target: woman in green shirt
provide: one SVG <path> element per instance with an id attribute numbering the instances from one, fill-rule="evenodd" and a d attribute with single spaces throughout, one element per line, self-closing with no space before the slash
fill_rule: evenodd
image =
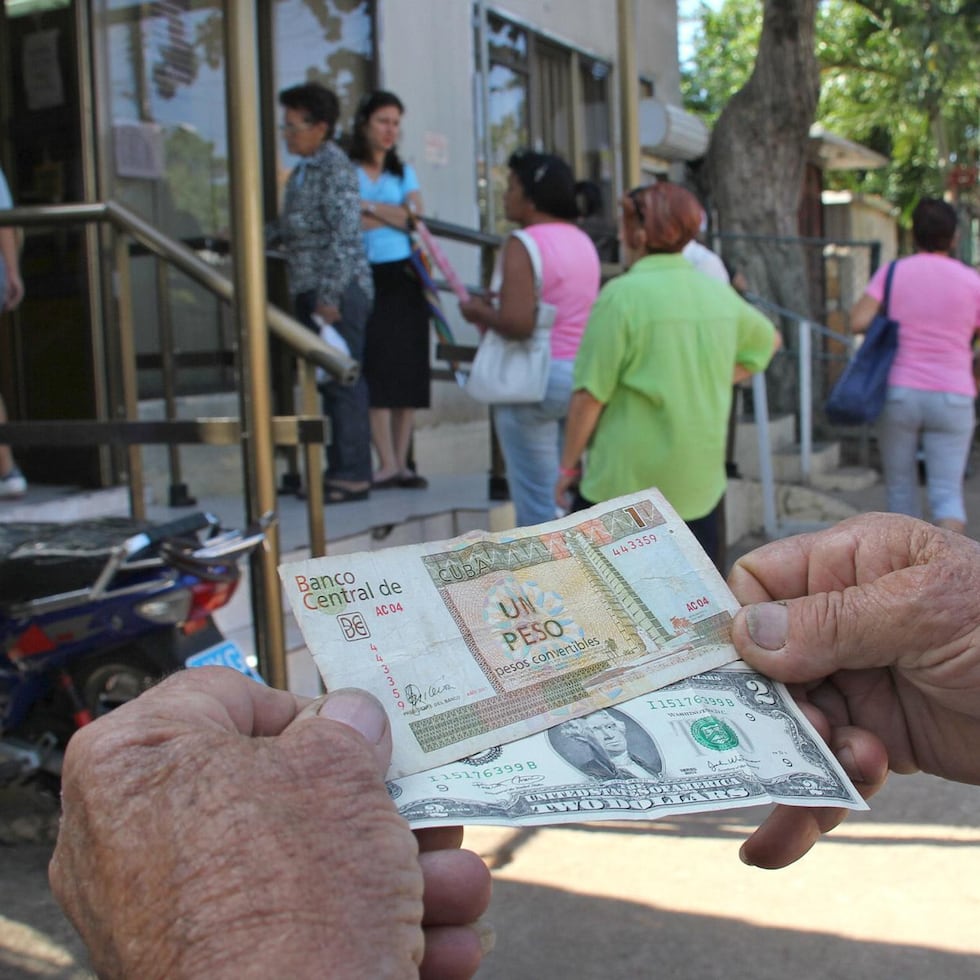
<path id="1" fill-rule="evenodd" d="M 629 192 L 622 200 L 622 240 L 627 252 L 629 271 L 604 286 L 592 311 L 575 363 L 573 389 L 555 497 L 558 504 L 577 509 L 656 485 L 716 562 L 719 554 L 717 511 L 726 487 L 725 447 L 733 384 L 766 367 L 781 341 L 771 322 L 728 287 L 696 270 L 680 253 L 698 231 L 702 212 L 697 198 L 677 184 L 659 183 Z M 588 449 L 584 473 L 580 461 Z"/>

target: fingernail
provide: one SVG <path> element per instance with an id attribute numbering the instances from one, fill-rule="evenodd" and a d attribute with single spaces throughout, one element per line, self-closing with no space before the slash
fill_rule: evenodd
<path id="1" fill-rule="evenodd" d="M 496 934 L 495 929 L 492 924 L 481 919 L 473 923 L 471 927 L 477 934 L 479 939 L 482 953 L 485 955 L 489 953 L 494 949 L 496 941 Z"/>
<path id="2" fill-rule="evenodd" d="M 788 628 L 788 611 L 782 603 L 769 602 L 749 606 L 746 613 L 746 621 L 749 634 L 753 641 L 762 648 L 774 651 L 782 648 L 786 644 Z"/>
<path id="3" fill-rule="evenodd" d="M 746 845 L 743 844 L 738 853 L 739 858 L 742 863 L 750 867 L 755 867 L 751 860 L 747 857 Z"/>
<path id="4" fill-rule="evenodd" d="M 850 745 L 846 743 L 840 746 L 834 746 L 835 754 L 842 767 L 854 783 L 865 783 L 867 780 L 859 765 Z"/>
<path id="5" fill-rule="evenodd" d="M 351 688 L 333 691 L 325 696 L 317 712 L 319 716 L 344 724 L 358 732 L 373 746 L 380 743 L 387 727 L 387 718 L 380 702 L 373 696 L 361 690 Z"/>

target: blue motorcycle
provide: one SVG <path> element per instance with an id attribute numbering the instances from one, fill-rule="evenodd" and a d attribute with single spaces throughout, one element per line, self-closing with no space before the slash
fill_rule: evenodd
<path id="1" fill-rule="evenodd" d="M 120 517 L 68 523 L 0 523 L 0 786 L 33 780 L 57 785 L 64 748 L 75 730 L 132 698 L 178 668 L 212 664 L 228 666 L 261 680 L 236 645 L 224 639 L 211 615 L 230 601 L 241 579 L 240 560 L 262 544 L 268 519 L 244 531 L 223 531 L 213 515 L 198 513 L 159 526 Z"/>

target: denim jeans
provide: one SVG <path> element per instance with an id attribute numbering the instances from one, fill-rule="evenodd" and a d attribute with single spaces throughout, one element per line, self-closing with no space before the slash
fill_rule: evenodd
<path id="1" fill-rule="evenodd" d="M 927 479 L 927 496 L 932 520 L 952 519 L 965 522 L 966 515 L 963 497 L 963 481 L 975 424 L 974 399 L 965 395 L 890 386 L 884 410 L 878 421 L 878 435 L 889 511 L 921 518 L 922 511 L 918 482 L 917 453 L 921 436 Z"/>
<path id="2" fill-rule="evenodd" d="M 326 448 L 327 478 L 358 483 L 371 481 L 372 469 L 367 382 L 362 374 L 353 385 L 343 385 L 331 380 L 320 386 L 324 415 L 330 420 L 330 438 Z M 347 343 L 352 357 L 359 362 L 363 361 L 365 326 L 371 307 L 371 301 L 355 281 L 351 281 L 340 298 L 341 319 L 333 325 Z M 320 332 L 311 318 L 316 304 L 315 290 L 296 295 L 294 300 L 297 318 L 313 331 Z"/>
<path id="3" fill-rule="evenodd" d="M 544 399 L 537 403 L 497 405 L 493 408 L 494 423 L 505 462 L 508 485 L 516 513 L 516 526 L 526 526 L 554 520 L 558 513 L 554 499 L 554 488 L 557 481 L 564 425 L 572 390 L 573 361 L 551 361 L 548 384 Z"/>

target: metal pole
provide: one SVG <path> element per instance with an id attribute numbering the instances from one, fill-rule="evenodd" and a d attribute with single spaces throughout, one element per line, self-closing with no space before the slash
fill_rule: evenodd
<path id="1" fill-rule="evenodd" d="M 489 82 L 489 33 L 487 12 L 485 0 L 477 0 L 477 50 L 480 81 L 480 106 L 483 123 L 482 139 L 480 149 L 484 160 L 485 202 L 486 212 L 481 217 L 481 226 L 484 231 L 495 232 L 495 197 L 492 176 L 493 154 L 493 142 L 491 134 Z"/>
<path id="2" fill-rule="evenodd" d="M 238 328 L 241 373 L 240 400 L 246 503 L 250 522 L 276 509 L 276 497 L 266 301 L 264 241 L 261 209 L 260 138 L 255 108 L 259 103 L 256 52 L 258 48 L 255 4 L 241 0 L 224 0 L 227 75 L 226 79 L 235 295 L 233 310 Z M 260 671 L 272 687 L 287 688 L 282 593 L 278 577 L 279 535 L 277 524 L 269 526 L 264 547 L 253 554 L 250 578 L 255 639 Z"/>
<path id="3" fill-rule="evenodd" d="M 115 236 L 115 289 L 118 305 L 117 316 L 119 327 L 118 347 L 120 355 L 121 380 L 124 414 L 127 421 L 135 421 L 139 418 L 137 374 L 128 240 L 124 234 L 117 230 Z M 129 446 L 127 453 L 130 506 L 130 514 L 137 519 L 146 519 L 146 513 L 141 451 L 139 446 Z"/>
<path id="4" fill-rule="evenodd" d="M 170 294 L 170 283 L 169 268 L 163 259 L 155 258 L 160 341 L 163 399 L 166 419 L 173 422 L 178 416 L 176 374 L 176 355 Z M 182 478 L 179 448 L 175 443 L 167 446 L 170 480 L 168 499 L 170 507 L 192 506 L 197 502 L 189 494 Z"/>
<path id="5" fill-rule="evenodd" d="M 811 323 L 801 319 L 798 323 L 798 355 L 801 463 L 801 479 L 804 484 L 809 484 L 811 479 L 813 444 L 812 363 L 812 342 Z"/>
<path id="6" fill-rule="evenodd" d="M 753 406 L 758 438 L 759 466 L 763 500 L 763 519 L 766 536 L 771 539 L 778 537 L 779 529 L 775 496 L 775 485 L 772 462 L 766 382 L 764 372 L 759 372 L 752 375 Z"/>
<path id="7" fill-rule="evenodd" d="M 617 18 L 621 119 L 621 138 L 623 157 L 623 169 L 624 189 L 634 188 L 640 183 L 641 177 L 639 134 L 638 130 L 639 98 L 635 28 L 635 14 L 633 0 L 617 0 Z"/>
<path id="8" fill-rule="evenodd" d="M 322 443 L 306 443 L 303 448 L 304 467 L 306 479 L 307 511 L 311 557 L 319 557 L 326 554 L 326 535 L 324 511 L 324 495 L 322 474 L 324 452 Z M 298 375 L 302 414 L 309 416 L 317 416 L 322 414 L 317 391 L 314 366 L 305 360 L 297 359 Z"/>

